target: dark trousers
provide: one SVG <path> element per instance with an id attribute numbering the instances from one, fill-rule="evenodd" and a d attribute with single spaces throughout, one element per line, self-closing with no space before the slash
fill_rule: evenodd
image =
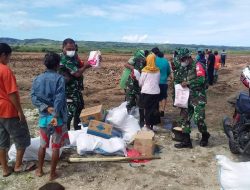
<path id="1" fill-rule="evenodd" d="M 213 85 L 214 79 L 214 68 L 213 67 L 209 67 L 208 70 L 208 81 L 209 85 Z"/>
<path id="2" fill-rule="evenodd" d="M 159 94 L 152 95 L 150 94 L 142 94 L 140 98 L 144 109 L 144 113 L 145 121 L 146 125 L 151 126 L 156 125 L 160 123 L 159 103 Z"/>

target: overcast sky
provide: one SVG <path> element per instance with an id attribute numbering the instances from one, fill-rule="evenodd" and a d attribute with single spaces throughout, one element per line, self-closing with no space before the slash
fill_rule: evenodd
<path id="1" fill-rule="evenodd" d="M 75 40 L 98 41 L 140 42 L 159 43 L 172 43 L 193 44 L 216 45 L 250 46 L 250 0 L 145 0 L 141 1 L 129 0 L 102 0 L 98 1 L 94 0 L 0 0 L 0 37 L 9 37 L 21 39 L 34 38 L 44 38 L 58 40 L 62 40 L 68 37 L 74 38 Z"/>

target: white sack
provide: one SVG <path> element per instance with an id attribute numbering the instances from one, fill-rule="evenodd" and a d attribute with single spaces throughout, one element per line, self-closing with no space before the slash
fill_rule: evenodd
<path id="1" fill-rule="evenodd" d="M 82 133 L 78 135 L 76 142 L 77 148 L 77 152 L 79 155 L 83 155 L 90 152 L 95 153 L 103 154 L 107 155 L 112 154 L 126 155 L 126 149 L 125 142 L 120 138 L 116 138 L 116 137 L 108 139 L 106 139 L 92 135 L 85 133 L 86 134 Z"/>
<path id="2" fill-rule="evenodd" d="M 38 160 L 38 153 L 40 145 L 40 137 L 35 137 L 37 138 L 31 138 L 31 144 L 30 146 L 26 148 L 23 158 L 23 161 L 31 161 Z M 10 161 L 15 161 L 16 159 L 16 149 L 14 143 L 10 148 L 8 154 Z M 52 148 L 50 147 L 46 149 L 45 160 L 51 160 L 52 156 Z M 61 148 L 60 151 L 60 155 L 61 157 L 62 150 Z"/>
<path id="3" fill-rule="evenodd" d="M 140 126 L 137 119 L 132 116 L 133 115 L 128 115 L 124 122 L 123 123 L 119 128 L 122 132 L 123 134 L 123 139 L 126 143 L 130 144 L 129 143 L 133 142 L 135 136 L 138 132 L 138 131 L 142 130 L 140 128 Z"/>
<path id="4" fill-rule="evenodd" d="M 77 137 L 80 135 L 78 134 L 87 133 L 87 129 L 89 128 L 85 127 L 80 130 L 78 130 L 72 131 L 74 130 L 70 131 L 72 130 L 68 131 L 68 133 L 70 142 L 70 146 L 76 146 L 76 143 Z"/>
<path id="5" fill-rule="evenodd" d="M 122 103 L 119 107 L 117 107 L 112 109 L 108 111 L 108 113 L 106 117 L 106 121 L 112 125 L 114 125 L 118 128 L 122 125 L 126 117 L 128 116 L 127 111 L 127 107 L 126 109 L 127 102 Z"/>
<path id="6" fill-rule="evenodd" d="M 119 107 L 114 108 L 108 112 L 106 119 L 107 122 L 113 125 L 113 127 L 121 131 L 122 133 L 123 139 L 126 143 L 130 143 L 134 140 L 134 136 L 138 133 L 137 132 L 141 130 L 139 124 L 138 120 L 133 116 L 127 114 L 127 107 L 126 109 L 127 102 L 123 102 Z M 139 112 L 139 111 L 137 108 L 137 116 Z M 136 108 L 134 111 L 136 112 Z"/>
<path id="7" fill-rule="evenodd" d="M 189 88 L 185 87 L 184 89 L 181 85 L 182 84 L 176 84 L 175 87 L 175 95 L 174 106 L 176 106 L 182 108 L 188 108 L 188 103 L 189 95 L 190 93 Z"/>
<path id="8" fill-rule="evenodd" d="M 222 190 L 249 190 L 250 188 L 250 162 L 234 162 L 230 160 L 226 157 L 222 155 L 217 155 L 216 158 L 218 163 L 219 169 L 219 180 L 221 187 Z"/>

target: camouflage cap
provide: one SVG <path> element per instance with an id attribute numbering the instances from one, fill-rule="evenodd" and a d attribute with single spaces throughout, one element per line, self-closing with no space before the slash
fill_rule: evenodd
<path id="1" fill-rule="evenodd" d="M 135 59 L 136 58 L 141 58 L 139 57 L 145 58 L 145 54 L 144 50 L 137 50 L 134 54 Z"/>
<path id="2" fill-rule="evenodd" d="M 191 52 L 186 48 L 179 48 L 177 51 L 177 57 L 180 59 L 184 57 L 188 57 L 191 56 Z"/>

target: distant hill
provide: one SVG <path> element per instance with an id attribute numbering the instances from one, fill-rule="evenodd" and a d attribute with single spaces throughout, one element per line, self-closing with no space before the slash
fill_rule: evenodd
<path id="1" fill-rule="evenodd" d="M 167 53 L 172 52 L 173 49 L 180 47 L 186 47 L 195 52 L 198 48 L 202 48 L 206 49 L 209 48 L 219 50 L 225 49 L 229 51 L 235 52 L 233 51 L 245 53 L 250 51 L 250 47 L 223 46 L 213 46 L 190 44 L 170 44 L 136 43 L 114 42 L 106 42 L 86 41 L 77 41 L 79 48 L 79 52 L 84 52 L 92 50 L 96 50 L 99 49 L 104 52 L 113 52 L 130 53 L 137 49 L 147 49 L 149 50 L 156 46 L 162 50 Z M 61 46 L 62 42 L 48 39 L 36 38 L 38 39 L 25 39 L 23 40 L 11 38 L 0 38 L 0 42 L 7 43 L 11 45 L 14 51 L 33 52 L 59 51 L 61 51 Z"/>

